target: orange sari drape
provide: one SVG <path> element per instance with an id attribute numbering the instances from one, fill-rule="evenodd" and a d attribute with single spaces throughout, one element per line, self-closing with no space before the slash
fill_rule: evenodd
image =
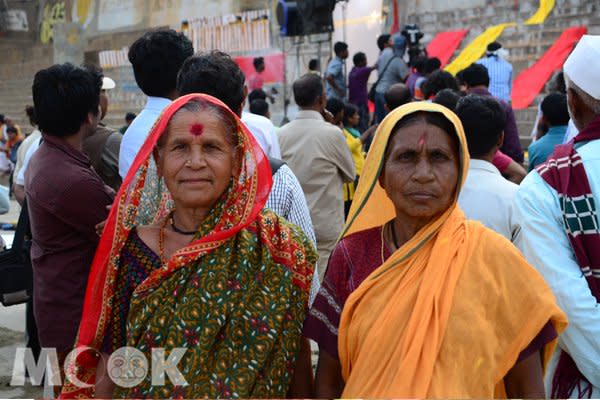
<path id="1" fill-rule="evenodd" d="M 503 379 L 516 362 L 520 354 L 550 320 L 558 334 L 566 327 L 567 321 L 542 277 L 525 260 L 512 244 L 479 223 L 467 220 L 455 202 L 468 170 L 469 156 L 462 125 L 454 113 L 436 104 L 421 102 L 406 105 L 392 112 L 380 125 L 367 160 L 343 236 L 380 225 L 394 217 L 394 206 L 377 182 L 389 136 L 396 123 L 406 115 L 420 111 L 441 113 L 453 123 L 460 143 L 459 181 L 454 202 L 446 212 L 423 228 L 368 277 L 346 301 L 339 328 L 339 352 L 345 386 L 343 397 L 502 397 L 506 396 Z M 549 359 L 557 340 L 544 348 L 544 365 Z"/>

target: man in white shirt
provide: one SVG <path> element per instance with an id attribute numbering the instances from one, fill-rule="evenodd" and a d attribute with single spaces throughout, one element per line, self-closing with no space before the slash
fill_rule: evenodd
<path id="1" fill-rule="evenodd" d="M 41 137 L 41 133 L 37 127 L 37 121 L 34 109 L 32 105 L 25 106 L 25 111 L 28 117 L 30 123 L 33 128 L 33 130 L 28 134 L 19 147 L 17 153 L 17 160 L 13 172 L 13 176 L 17 176 L 19 171 L 22 166 L 25 156 L 30 145 Z"/>
<path id="2" fill-rule="evenodd" d="M 567 101 L 570 115 L 579 133 L 574 139 L 574 143 L 555 147 L 555 152 L 542 166 L 528 174 L 517 192 L 515 205 L 516 217 L 522 232 L 516 244 L 530 263 L 543 275 L 556 297 L 558 306 L 567 314 L 569 325 L 559 338 L 558 347 L 550 361 L 546 375 L 547 396 L 551 398 L 600 398 L 600 271 L 598 213 L 596 208 L 600 200 L 600 36 L 584 35 L 564 64 L 564 71 L 567 88 Z"/>
<path id="3" fill-rule="evenodd" d="M 24 140 L 19 147 L 17 154 L 17 160 L 13 174 L 14 181 L 12 187 L 13 192 L 18 203 L 22 205 L 25 197 L 24 186 L 24 175 L 20 181 L 19 185 L 16 181 L 20 174 L 20 171 L 23 167 L 26 156 L 30 147 L 35 143 L 36 149 L 41 138 L 41 133 L 37 127 L 37 121 L 34 108 L 32 105 L 27 105 L 25 110 L 30 122 L 34 129 Z"/>
<path id="4" fill-rule="evenodd" d="M 42 141 L 42 137 L 40 133 L 40 136 L 30 144 L 25 155 L 22 165 L 16 177 L 13 185 L 14 189 L 15 197 L 19 204 L 22 205 L 25 198 L 25 172 L 27 171 L 30 161 L 34 154 L 38 149 Z"/>
<path id="5" fill-rule="evenodd" d="M 269 118 L 251 112 L 243 111 L 241 117 L 241 119 L 251 131 L 259 143 L 264 152 L 270 157 L 278 159 L 281 159 L 281 152 L 277 136 L 274 125 Z M 261 89 L 256 89 L 249 93 L 247 97 L 249 103 L 257 99 L 267 100 L 267 94 Z"/>
<path id="6" fill-rule="evenodd" d="M 281 159 L 281 153 L 274 125 L 269 119 L 263 116 L 244 111 L 243 110 L 241 117 L 242 121 L 250 130 L 267 156 L 278 159 Z"/>
<path id="7" fill-rule="evenodd" d="M 148 96 L 147 102 L 144 108 L 127 129 L 122 140 L 119 155 L 119 174 L 124 179 L 139 150 L 145 141 L 151 128 L 164 108 L 174 99 L 178 97 L 176 90 L 176 81 L 178 72 L 185 59 L 194 54 L 192 42 L 182 33 L 178 33 L 171 29 L 160 29 L 147 32 L 133 43 L 129 50 L 128 57 L 133 67 L 136 82 L 144 94 Z"/>
<path id="8" fill-rule="evenodd" d="M 506 114 L 498 101 L 489 96 L 468 95 L 460 100 L 455 111 L 462 123 L 465 133 L 471 158 L 467 178 L 459 196 L 459 205 L 469 219 L 477 220 L 487 227 L 495 231 L 511 241 L 516 240 L 520 231 L 515 219 L 513 205 L 514 199 L 518 186 L 504 178 L 499 171 L 492 163 L 494 156 L 502 144 L 504 136 L 503 130 L 506 120 Z"/>

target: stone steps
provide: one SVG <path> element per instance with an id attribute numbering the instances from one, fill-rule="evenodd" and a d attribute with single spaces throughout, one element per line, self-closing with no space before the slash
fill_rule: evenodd
<path id="1" fill-rule="evenodd" d="M 589 34 L 600 34 L 600 0 L 557 0 L 557 4 L 544 24 L 527 26 L 522 23 L 533 14 L 537 8 L 539 1 L 518 1 L 519 9 L 514 11 L 514 0 L 502 0 L 494 2 L 494 6 L 439 12 L 429 12 L 407 18 L 408 22 L 418 24 L 425 33 L 424 42 L 428 42 L 440 31 L 469 28 L 469 32 L 454 55 L 455 57 L 476 37 L 488 27 L 499 23 L 511 21 L 518 22 L 516 26 L 506 28 L 498 40 L 510 51 L 509 61 L 513 64 L 514 77 L 537 61 L 555 42 L 566 28 L 583 25 L 587 26 Z M 531 108 L 515 111 L 522 145 L 525 150 L 531 141 L 529 136 L 537 113 L 537 105 L 544 95 L 543 93 L 536 98 Z"/>

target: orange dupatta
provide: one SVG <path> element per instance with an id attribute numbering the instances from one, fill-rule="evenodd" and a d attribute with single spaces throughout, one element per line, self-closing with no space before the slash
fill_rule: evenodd
<path id="1" fill-rule="evenodd" d="M 418 111 L 442 113 L 454 126 L 459 140 L 459 180 L 454 202 L 441 216 L 424 227 L 366 279 L 346 301 L 340 324 L 338 346 L 345 387 L 342 397 L 484 397 L 505 396 L 503 378 L 516 362 L 519 355 L 539 333 L 549 320 L 559 334 L 566 326 L 566 317 L 556 305 L 553 295 L 541 277 L 509 242 L 476 222 L 466 220 L 456 201 L 468 171 L 469 156 L 462 125 L 454 113 L 438 104 L 419 102 L 405 105 L 391 112 L 378 127 L 342 236 L 381 225 L 395 217 L 393 205 L 378 182 L 388 140 L 394 126 L 405 116 Z M 545 347 L 544 365 L 548 360 L 557 340 Z"/>

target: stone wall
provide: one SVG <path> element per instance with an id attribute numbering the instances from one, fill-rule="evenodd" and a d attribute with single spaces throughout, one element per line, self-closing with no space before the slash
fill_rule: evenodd
<path id="1" fill-rule="evenodd" d="M 483 7 L 493 2 L 486 0 L 454 0 L 450 1 L 430 0 L 415 0 L 403 1 L 399 1 L 400 6 L 404 8 L 407 15 L 416 14 L 420 14 L 445 11 L 459 9 L 465 10 L 466 9 L 473 9 Z"/>
<path id="2" fill-rule="evenodd" d="M 463 6 L 470 4 L 473 0 L 462 0 L 450 2 L 442 2 L 434 8 L 438 11 L 423 11 L 426 7 L 439 2 L 427 0 L 410 0 L 405 2 L 405 15 L 403 15 L 403 22 L 417 23 L 425 34 L 422 43 L 427 44 L 439 31 L 469 28 L 469 32 L 458 49 L 456 55 L 469 43 L 489 26 L 505 22 L 517 22 L 516 26 L 507 28 L 498 39 L 510 53 L 509 60 L 513 66 L 513 77 L 532 65 L 543 55 L 566 28 L 581 25 L 586 26 L 589 34 L 600 34 L 600 3 L 596 0 L 557 0 L 554 8 L 545 22 L 540 25 L 524 25 L 523 23 L 536 11 L 539 4 L 539 0 L 511 0 L 483 1 L 471 8 L 463 8 Z M 537 112 L 537 105 L 543 97 L 542 92 L 529 109 L 515 111 L 523 146 L 527 147 L 530 141 L 529 135 Z"/>

